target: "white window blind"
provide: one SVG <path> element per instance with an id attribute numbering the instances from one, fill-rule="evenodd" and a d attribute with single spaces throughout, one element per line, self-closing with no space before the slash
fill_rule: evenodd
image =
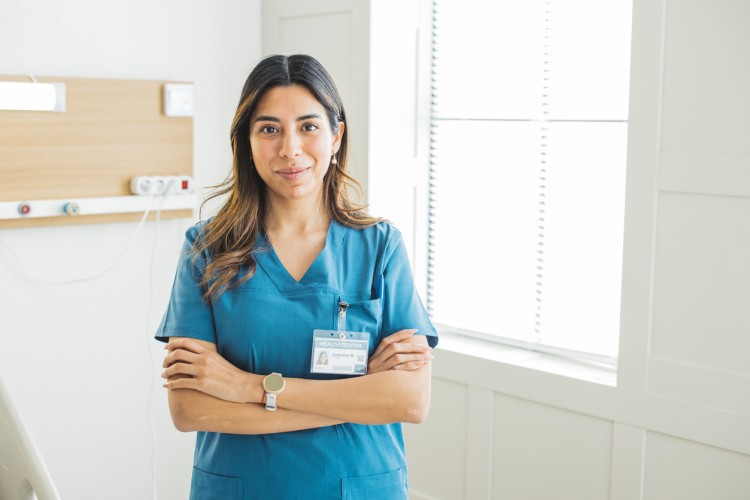
<path id="1" fill-rule="evenodd" d="M 631 0 L 435 0 L 434 7 L 430 175 L 430 212 L 428 243 L 428 308 L 436 323 L 469 334 L 565 352 L 589 353 L 601 361 L 616 361 L 618 343 L 626 153 L 631 14 Z"/>

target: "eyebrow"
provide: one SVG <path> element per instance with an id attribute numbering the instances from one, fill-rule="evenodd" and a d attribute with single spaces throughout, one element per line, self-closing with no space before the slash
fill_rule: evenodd
<path id="1" fill-rule="evenodd" d="M 266 121 L 274 122 L 279 123 L 282 121 L 278 118 L 273 116 L 267 115 L 261 115 L 255 118 L 255 122 Z M 296 121 L 302 121 L 315 118 L 316 119 L 323 119 L 319 114 L 312 113 L 312 114 L 303 115 L 298 117 Z"/>

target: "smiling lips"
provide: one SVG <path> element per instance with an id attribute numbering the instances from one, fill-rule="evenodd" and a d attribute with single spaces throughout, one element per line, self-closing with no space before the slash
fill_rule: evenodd
<path id="1" fill-rule="evenodd" d="M 282 170 L 275 172 L 283 178 L 288 181 L 294 181 L 298 180 L 304 176 L 305 174 L 311 167 L 293 167 Z"/>

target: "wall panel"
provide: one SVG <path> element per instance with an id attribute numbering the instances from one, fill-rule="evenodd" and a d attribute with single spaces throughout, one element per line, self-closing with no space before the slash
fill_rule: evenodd
<path id="1" fill-rule="evenodd" d="M 432 402 L 430 415 L 427 421 L 419 425 L 405 425 L 406 444 L 409 461 L 409 472 L 410 490 L 420 498 L 463 498 L 466 477 L 464 466 L 467 455 L 467 439 L 469 416 L 469 388 L 465 385 L 434 377 L 432 384 Z"/>
<path id="2" fill-rule="evenodd" d="M 746 376 L 750 374 L 750 308 L 750 266 L 741 265 L 750 253 L 750 198 L 672 193 L 661 193 L 659 204 L 659 219 L 657 225 L 656 271 L 654 279 L 653 326 L 651 349 L 652 356 L 738 373 Z"/>
<path id="3" fill-rule="evenodd" d="M 701 0 L 666 1 L 667 24 L 664 32 L 662 122 L 662 151 L 723 154 L 750 154 L 750 122 L 746 119 L 750 104 L 750 58 L 746 57 L 750 19 L 750 3 L 739 0 L 717 0 L 709 2 Z"/>
<path id="4" fill-rule="evenodd" d="M 610 465 L 612 453 L 612 422 L 498 394 L 495 398 L 495 426 L 493 430 L 493 464 L 492 499 L 537 499 L 554 498 L 558 500 L 595 500 L 606 498 L 610 489 Z"/>
<path id="5" fill-rule="evenodd" d="M 736 453 L 655 433 L 649 433 L 645 455 L 644 500 L 663 500 L 667 499 L 694 500 L 718 499 L 725 500 L 747 500 L 750 494 L 750 457 Z"/>

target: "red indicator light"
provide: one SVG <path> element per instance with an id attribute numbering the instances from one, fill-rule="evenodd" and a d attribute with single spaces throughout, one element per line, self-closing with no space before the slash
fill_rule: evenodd
<path id="1" fill-rule="evenodd" d="M 24 216 L 29 214 L 31 211 L 31 206 L 27 203 L 21 203 L 18 208 L 19 213 Z"/>
<path id="2" fill-rule="evenodd" d="M 182 180 L 181 185 L 182 190 L 188 190 L 188 180 Z"/>

